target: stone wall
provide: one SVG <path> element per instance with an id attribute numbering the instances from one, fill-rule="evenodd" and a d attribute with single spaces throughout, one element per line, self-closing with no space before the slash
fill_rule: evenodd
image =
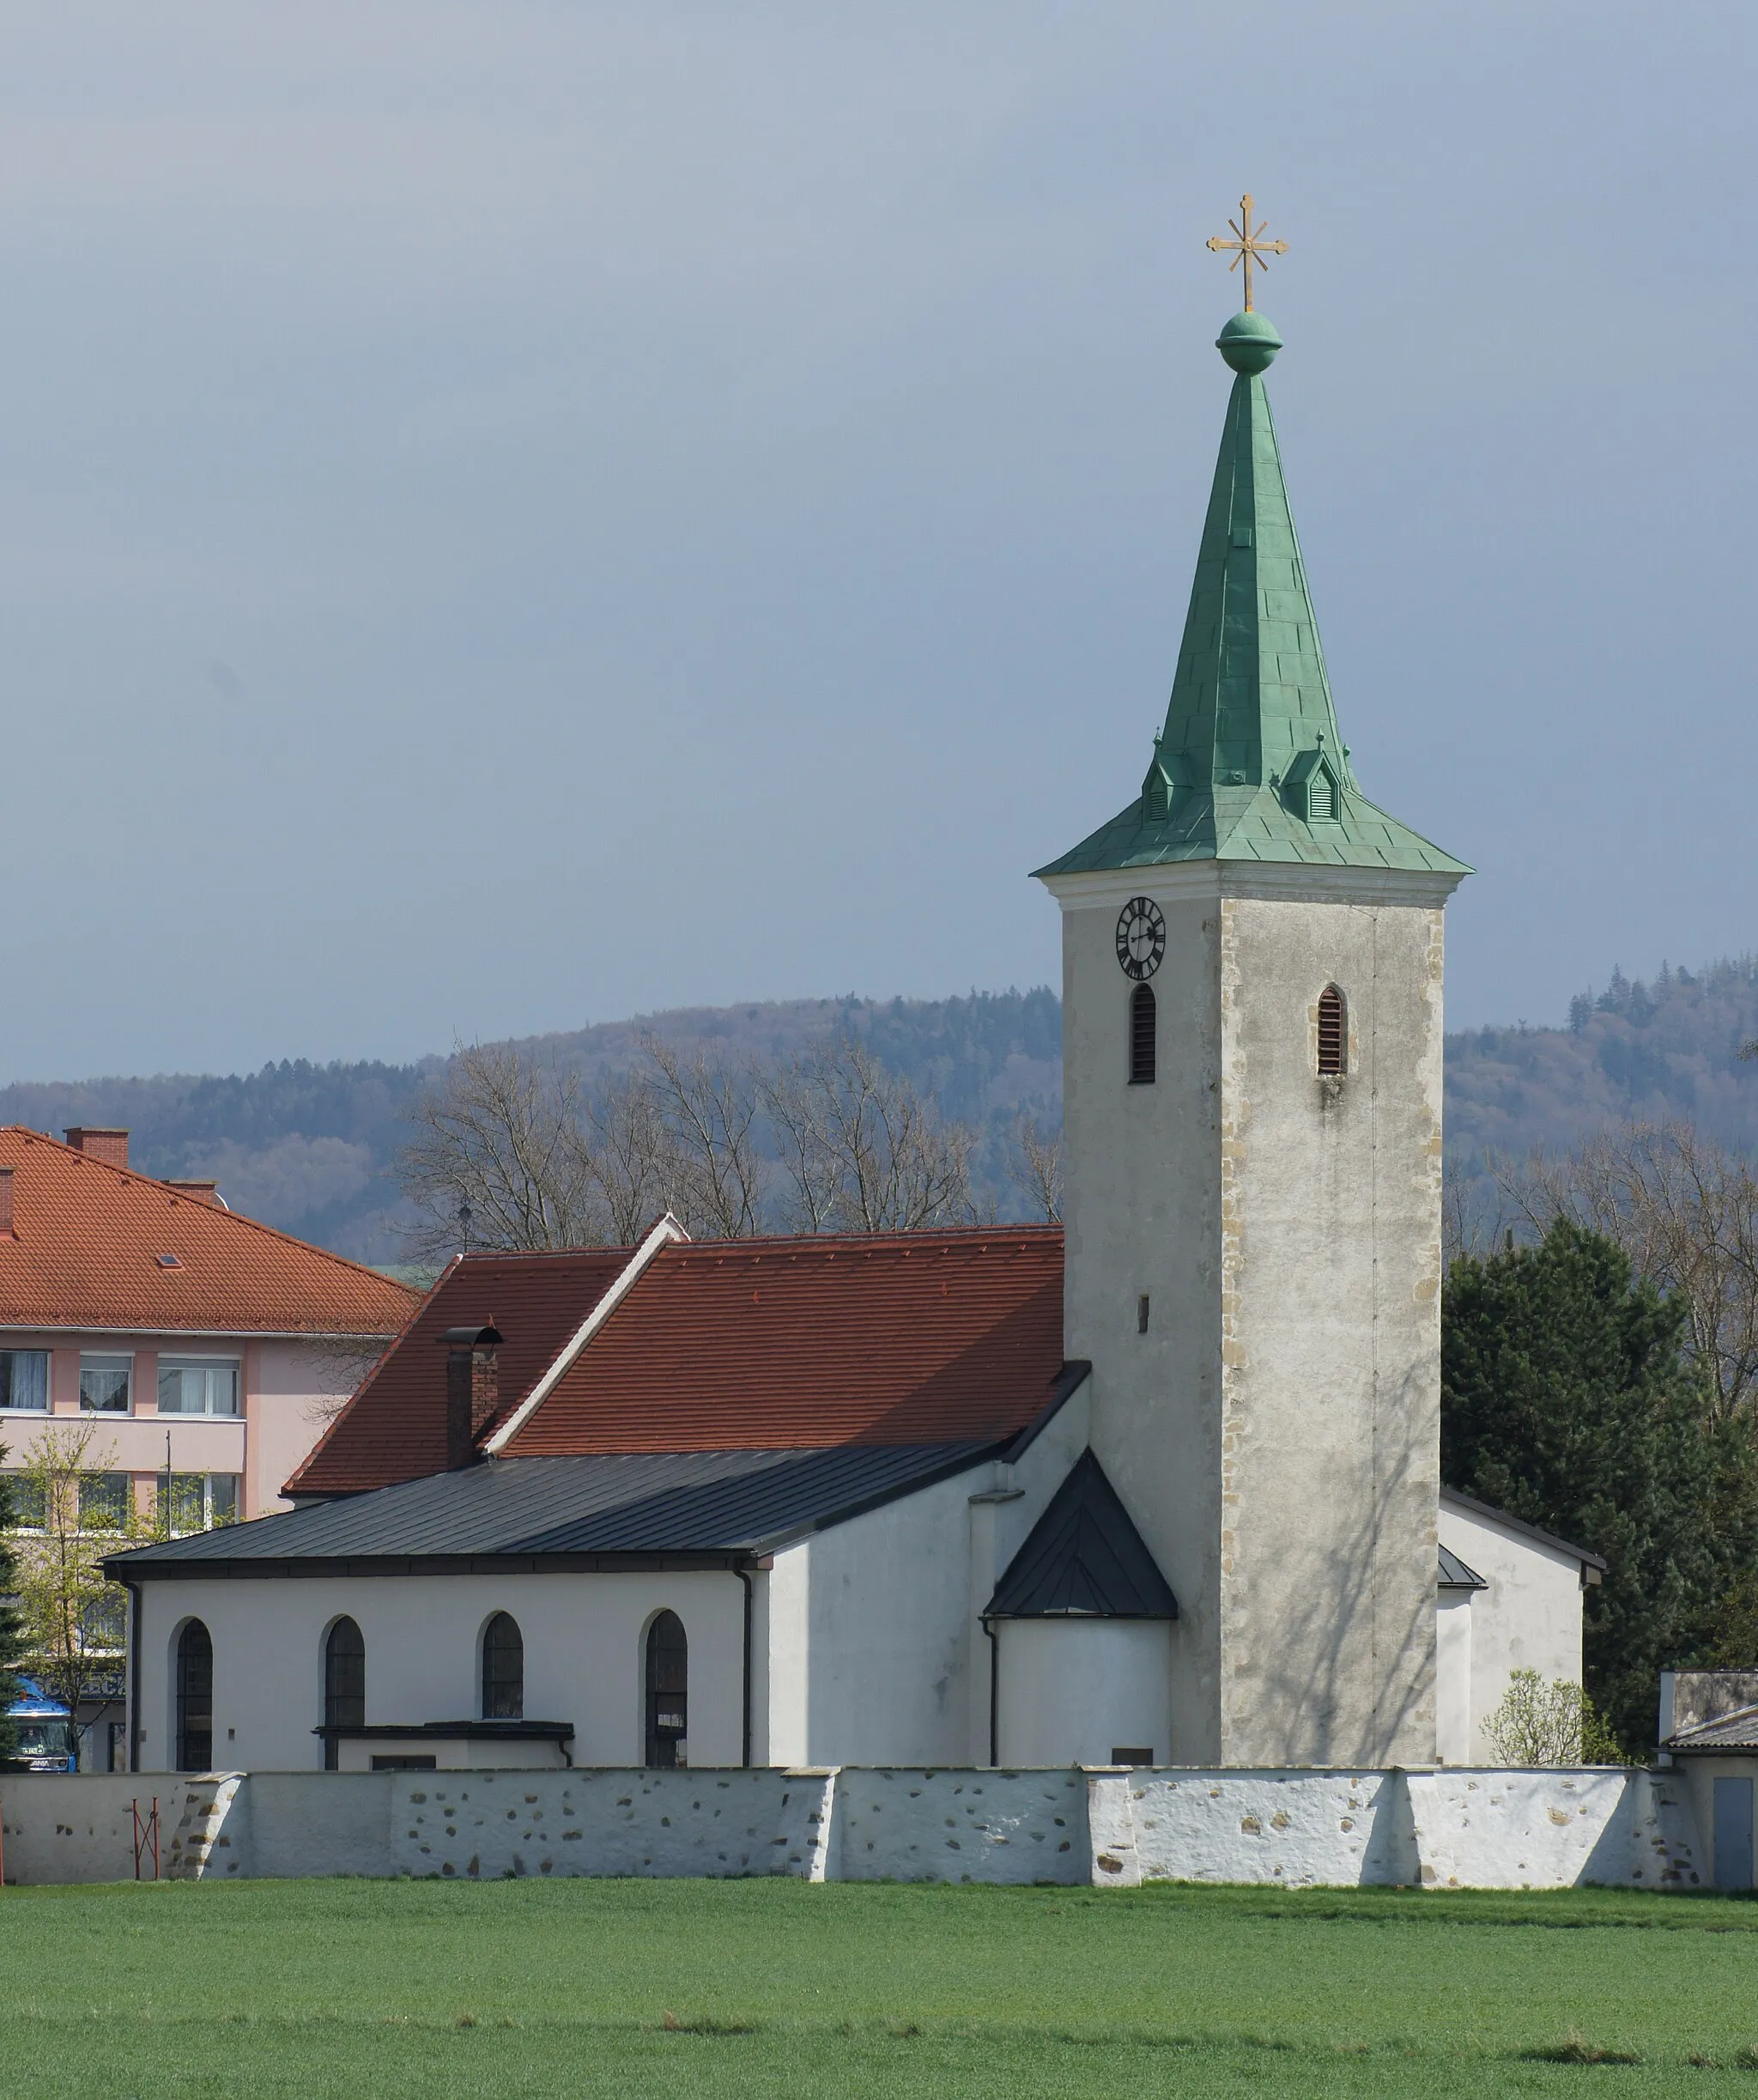
<path id="1" fill-rule="evenodd" d="M 844 1768 L 835 1775 L 832 1879 L 1083 1884 L 1090 1876 L 1087 1775 L 1079 1769 L 1012 1771 L 985 1769 L 938 1771 Z"/>
<path id="2" fill-rule="evenodd" d="M 21 1775 L 0 1780 L 0 1842 L 9 1884 L 65 1884 L 128 1879 L 134 1873 L 132 1801 L 145 1817 L 158 1787 L 161 1875 L 167 1878 L 271 1878 L 346 1874 L 377 1877 L 744 1877 L 1136 1886 L 1164 1879 L 1277 1885 L 1549 1888 L 1591 1883 L 1670 1890 L 1708 1883 L 1685 1775 L 1676 1771 L 1444 1769 L 1430 1770 L 700 1769 L 672 1772 L 585 1767 L 567 1771 L 214 1774 L 191 1777 Z"/>

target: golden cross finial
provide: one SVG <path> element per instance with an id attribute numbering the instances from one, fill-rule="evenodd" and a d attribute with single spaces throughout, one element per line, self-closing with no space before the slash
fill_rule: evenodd
<path id="1" fill-rule="evenodd" d="M 1229 265 L 1229 272 L 1244 264 L 1244 312 L 1253 311 L 1252 273 L 1254 264 L 1259 268 L 1268 267 L 1263 258 L 1269 254 L 1283 255 L 1288 247 L 1284 240 L 1265 242 L 1258 239 L 1267 221 L 1252 229 L 1253 197 L 1247 192 L 1241 199 L 1240 221 L 1228 222 L 1235 239 L 1228 240 L 1220 236 L 1210 237 L 1206 245 L 1212 252 L 1234 252 L 1234 260 Z"/>

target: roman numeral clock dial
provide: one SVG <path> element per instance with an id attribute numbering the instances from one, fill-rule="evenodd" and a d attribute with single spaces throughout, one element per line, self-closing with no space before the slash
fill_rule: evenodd
<path id="1" fill-rule="evenodd" d="M 1116 946 L 1118 962 L 1125 974 L 1132 980 L 1145 980 L 1156 971 L 1163 956 L 1165 944 L 1165 921 L 1161 909 L 1151 899 L 1141 896 L 1131 900 L 1121 911 L 1117 925 Z"/>

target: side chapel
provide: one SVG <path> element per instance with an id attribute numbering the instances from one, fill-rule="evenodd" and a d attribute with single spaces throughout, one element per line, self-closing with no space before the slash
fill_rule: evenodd
<path id="1" fill-rule="evenodd" d="M 1516 1666 L 1579 1678 L 1581 1587 L 1599 1575 L 1594 1556 L 1440 1490 L 1439 1461 L 1443 915 L 1467 867 L 1367 799 L 1334 712 L 1264 381 L 1282 340 L 1251 302 L 1251 199 L 1240 228 L 1247 300 L 1217 341 L 1233 379 L 1165 725 L 1124 810 L 1038 872 L 1063 913 L 1066 1193 L 1064 1226 L 693 1244 L 668 1217 L 634 1249 L 458 1257 L 286 1489 L 293 1512 L 119 1556 L 110 1566 L 131 1593 L 130 1748 L 136 1769 L 607 1764 L 1405 1765 L 1486 1760 L 1481 1727 Z"/>

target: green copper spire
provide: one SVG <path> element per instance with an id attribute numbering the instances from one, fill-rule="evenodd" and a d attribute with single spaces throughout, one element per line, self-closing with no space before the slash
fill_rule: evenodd
<path id="1" fill-rule="evenodd" d="M 1470 872 L 1458 862 L 1371 804 L 1360 791 L 1337 725 L 1262 375 L 1282 345 L 1275 328 L 1260 313 L 1241 312 L 1226 325 L 1216 344 L 1234 377 L 1170 701 L 1139 796 L 1125 811 L 1038 874 L 1048 876 L 1190 860 L 1219 859 Z"/>

